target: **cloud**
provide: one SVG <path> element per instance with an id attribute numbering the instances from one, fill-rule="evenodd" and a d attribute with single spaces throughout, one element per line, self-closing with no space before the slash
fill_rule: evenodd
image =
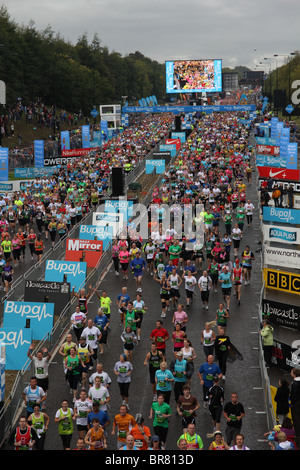
<path id="1" fill-rule="evenodd" d="M 87 32 L 90 41 L 96 32 L 104 45 L 124 55 L 138 50 L 146 56 L 161 62 L 170 59 L 179 59 L 222 58 L 224 66 L 244 65 L 253 66 L 263 58 L 271 56 L 275 53 L 287 53 L 296 49 L 293 31 L 298 31 L 298 20 L 300 12 L 300 2 L 293 0 L 280 1 L 246 0 L 173 0 L 86 0 L 3 0 L 2 3 L 6 6 L 11 17 L 17 24 L 27 24 L 30 20 L 34 20 L 37 30 L 43 30 L 49 25 L 66 40 L 74 44 L 83 33 Z"/>

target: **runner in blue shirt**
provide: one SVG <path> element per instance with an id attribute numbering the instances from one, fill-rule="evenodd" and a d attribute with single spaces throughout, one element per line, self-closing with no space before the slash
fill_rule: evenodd
<path id="1" fill-rule="evenodd" d="M 230 303 L 230 298 L 232 285 L 231 278 L 232 276 L 227 266 L 224 266 L 219 276 L 219 282 L 221 282 L 221 285 L 224 302 L 226 302 L 227 306 L 227 310 L 229 311 Z"/>

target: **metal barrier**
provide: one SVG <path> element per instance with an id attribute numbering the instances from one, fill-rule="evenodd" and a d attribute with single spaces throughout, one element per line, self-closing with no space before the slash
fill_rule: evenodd
<path id="1" fill-rule="evenodd" d="M 81 224 L 92 225 L 93 211 L 90 211 L 69 233 L 67 237 L 65 237 L 56 244 L 53 249 L 49 249 L 43 256 L 41 260 L 33 266 L 22 276 L 13 283 L 10 292 L 3 300 L 15 299 L 22 300 L 24 296 L 24 288 L 26 279 L 30 278 L 36 280 L 44 278 L 46 262 L 49 259 L 60 259 L 65 255 L 66 243 L 68 238 L 79 238 L 79 228 Z M 0 412 L 0 447 L 2 446 L 5 439 L 22 408 L 22 393 L 33 372 L 33 366 L 30 360 L 28 360 L 21 371 L 18 371 L 14 385 Z M 70 328 L 70 319 L 75 309 L 74 305 L 77 298 L 73 296 L 70 301 L 66 306 L 55 323 L 52 330 L 37 346 L 33 354 L 45 347 L 50 351 L 54 351 L 62 341 L 62 339 Z M 112 262 L 111 251 L 112 242 L 110 242 L 95 268 L 91 269 L 88 273 L 85 281 L 81 287 L 85 289 L 90 284 L 97 288 L 108 270 Z M 134 173 L 134 177 L 131 182 L 140 177 L 145 169 L 145 160 Z M 152 193 L 153 186 L 140 204 L 148 204 Z M 4 302 L 2 302 L 0 308 L 0 320 L 3 321 Z M 155 184 L 157 184 L 164 177 L 160 174 Z M 150 156 L 155 149 L 155 148 L 150 152 Z"/>

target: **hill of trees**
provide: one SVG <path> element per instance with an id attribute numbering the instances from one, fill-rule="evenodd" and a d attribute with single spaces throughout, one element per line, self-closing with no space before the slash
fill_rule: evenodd
<path id="1" fill-rule="evenodd" d="M 89 114 L 94 105 L 119 103 L 122 96 L 127 96 L 129 102 L 134 102 L 142 98 L 153 95 L 159 100 L 163 99 L 165 95 L 165 65 L 152 60 L 137 51 L 124 56 L 115 51 L 110 52 L 106 46 L 102 46 L 101 41 L 96 32 L 90 44 L 86 33 L 79 37 L 75 45 L 67 42 L 49 26 L 43 31 L 38 31 L 33 21 L 25 26 L 18 25 L 11 18 L 6 8 L 2 6 L 0 10 L 0 77 L 6 84 L 7 106 L 15 103 L 18 98 L 22 98 L 24 103 L 40 98 L 48 105 L 54 105 L 72 112 L 77 112 L 80 108 L 85 115 Z"/>

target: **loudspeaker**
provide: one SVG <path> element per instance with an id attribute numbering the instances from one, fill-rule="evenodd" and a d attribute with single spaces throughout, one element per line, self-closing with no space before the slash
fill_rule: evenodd
<path id="1" fill-rule="evenodd" d="M 180 132 L 181 130 L 181 117 L 180 115 L 176 115 L 175 118 L 175 132 Z"/>
<path id="2" fill-rule="evenodd" d="M 123 196 L 124 194 L 124 188 L 125 184 L 124 179 L 123 168 L 119 167 L 113 167 L 112 170 L 112 177 L 111 175 L 112 183 L 112 196 Z"/>
<path id="3" fill-rule="evenodd" d="M 286 90 L 274 90 L 274 108 L 277 109 L 285 109 L 286 105 Z"/>

